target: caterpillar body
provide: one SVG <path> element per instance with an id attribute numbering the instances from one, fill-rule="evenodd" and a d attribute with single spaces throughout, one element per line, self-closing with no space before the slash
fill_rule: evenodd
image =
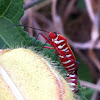
<path id="1" fill-rule="evenodd" d="M 73 92 L 77 92 L 78 82 L 78 78 L 76 74 L 72 73 L 70 73 L 69 75 L 68 73 L 66 80 L 71 88 L 71 89 Z"/>
<path id="2" fill-rule="evenodd" d="M 50 32 L 49 34 L 49 38 L 50 38 L 48 42 L 52 47 L 43 46 L 45 47 L 43 48 L 54 49 L 56 50 L 56 54 L 58 52 L 60 60 L 65 69 L 70 73 L 74 72 L 77 73 L 78 67 L 78 62 L 77 62 L 75 57 L 68 43 L 66 38 L 61 35 L 58 34 L 54 32 Z M 41 35 L 47 40 L 48 40 L 42 33 Z"/>

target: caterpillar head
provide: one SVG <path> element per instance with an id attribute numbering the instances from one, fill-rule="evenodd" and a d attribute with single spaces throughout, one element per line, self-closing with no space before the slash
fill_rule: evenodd
<path id="1" fill-rule="evenodd" d="M 49 36 L 51 39 L 55 39 L 57 37 L 57 33 L 55 32 L 51 32 L 50 31 Z"/>

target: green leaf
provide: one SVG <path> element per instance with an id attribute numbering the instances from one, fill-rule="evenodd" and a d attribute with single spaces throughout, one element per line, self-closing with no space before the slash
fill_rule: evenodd
<path id="1" fill-rule="evenodd" d="M 25 32 L 24 31 L 21 27 L 11 26 L 14 24 L 20 24 L 19 21 L 22 16 L 24 12 L 25 11 L 21 8 L 23 8 L 23 0 L 0 0 L 0 38 L 1 38 L 0 40 L 2 40 L 2 43 L 0 43 L 0 48 L 4 48 L 4 45 L 6 45 L 6 47 L 13 48 L 19 46 L 28 46 L 32 45 L 32 44 L 34 40 L 34 39 L 29 37 L 27 33 Z"/>
<path id="2" fill-rule="evenodd" d="M 2 49 L 8 48 L 8 47 L 0 37 L 0 49 Z M 1 48 L 1 47 L 2 47 L 3 48 Z"/>

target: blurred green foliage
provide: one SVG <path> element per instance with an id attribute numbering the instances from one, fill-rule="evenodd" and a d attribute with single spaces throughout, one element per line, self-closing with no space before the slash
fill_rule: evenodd
<path id="1" fill-rule="evenodd" d="M 25 30 L 22 29 L 22 27 L 17 27 L 12 25 L 15 24 L 20 24 L 19 21 L 22 16 L 24 13 L 24 11 L 22 9 L 23 5 L 23 1 L 21 0 L 0 0 L 0 43 L 1 41 L 0 45 L 0 49 L 1 48 L 7 47 L 6 46 L 10 48 L 14 48 L 14 47 L 23 45 L 26 46 L 32 45 L 32 43 L 34 39 L 33 39 L 27 36 L 29 35 L 23 31 Z"/>

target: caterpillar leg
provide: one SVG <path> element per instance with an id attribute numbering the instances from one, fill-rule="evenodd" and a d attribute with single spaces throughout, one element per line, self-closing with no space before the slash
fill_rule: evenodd
<path id="1" fill-rule="evenodd" d="M 53 47 L 44 46 L 43 48 L 51 49 L 55 50 L 55 48 Z M 56 62 L 59 54 L 56 50 L 55 52 L 56 57 L 55 62 Z"/>
<path id="2" fill-rule="evenodd" d="M 46 44 L 47 42 L 48 44 L 49 38 L 43 45 L 40 50 L 37 51 L 40 51 L 44 48 L 51 49 L 55 49 L 52 47 L 45 46 Z"/>
<path id="3" fill-rule="evenodd" d="M 34 39 L 33 46 L 34 46 L 39 35 L 43 33 L 38 33 L 38 36 L 37 34 L 35 41 Z"/>
<path id="4" fill-rule="evenodd" d="M 53 47 L 43 46 L 45 47 L 42 48 L 53 49 L 55 48 Z"/>
<path id="5" fill-rule="evenodd" d="M 52 39 L 49 39 L 42 34 L 40 35 L 43 36 L 44 39 L 51 45 L 52 45 L 51 40 Z"/>
<path id="6" fill-rule="evenodd" d="M 51 45 L 52 45 L 51 40 L 52 39 L 49 39 L 46 37 L 41 33 L 39 33 L 36 37 L 36 38 L 33 44 L 34 45 L 39 35 L 40 35 L 46 40 L 45 44 L 43 44 L 42 48 L 39 50 L 38 51 L 42 50 L 44 48 L 51 49 L 55 49 L 52 47 L 45 46 L 47 42 L 48 43 Z"/>

